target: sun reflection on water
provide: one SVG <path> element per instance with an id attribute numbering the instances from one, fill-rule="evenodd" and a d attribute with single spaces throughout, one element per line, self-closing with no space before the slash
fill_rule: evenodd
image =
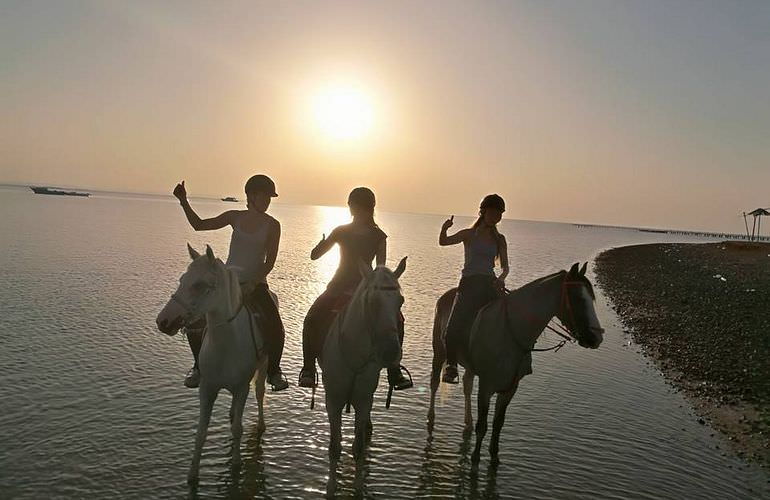
<path id="1" fill-rule="evenodd" d="M 340 225 L 349 223 L 351 219 L 349 209 L 344 207 L 320 206 L 316 208 L 318 216 L 318 232 L 324 234 L 328 237 L 333 229 Z M 317 261 L 317 277 L 324 283 L 328 283 L 331 279 L 338 266 L 339 260 L 339 249 L 336 244 L 331 250 Z"/>

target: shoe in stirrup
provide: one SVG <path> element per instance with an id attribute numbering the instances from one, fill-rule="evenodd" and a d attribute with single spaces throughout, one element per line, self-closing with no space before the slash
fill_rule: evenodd
<path id="1" fill-rule="evenodd" d="M 459 384 L 459 376 L 457 366 L 456 364 L 448 364 L 445 369 L 443 374 L 442 381 L 449 384 Z"/>
<path id="2" fill-rule="evenodd" d="M 289 384 L 279 367 L 278 371 L 268 376 L 267 381 L 272 387 L 272 390 L 275 392 L 283 390 L 288 388 Z"/>
<path id="3" fill-rule="evenodd" d="M 194 365 L 189 371 L 184 380 L 184 385 L 188 388 L 196 388 L 199 386 L 200 378 L 200 373 L 199 369 L 197 365 Z"/>
<path id="4" fill-rule="evenodd" d="M 410 376 L 408 379 L 403 373 L 401 367 L 399 367 L 398 371 L 394 370 L 388 370 L 388 381 L 390 386 L 396 391 L 405 390 L 413 387 L 413 382 Z"/>
<path id="5" fill-rule="evenodd" d="M 305 388 L 311 388 L 316 386 L 316 374 L 315 370 L 311 370 L 303 368 L 299 374 L 299 378 L 298 385 Z"/>

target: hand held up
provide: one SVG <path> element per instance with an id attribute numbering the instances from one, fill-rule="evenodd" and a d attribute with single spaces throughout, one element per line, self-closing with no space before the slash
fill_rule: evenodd
<path id="1" fill-rule="evenodd" d="M 184 183 L 184 179 L 181 183 L 177 184 L 173 191 L 173 195 L 181 202 L 186 200 L 187 196 L 187 195 Z"/>
<path id="2" fill-rule="evenodd" d="M 448 229 L 453 226 L 453 220 L 454 216 L 453 214 L 450 218 L 445 221 L 442 225 L 442 231 L 446 231 Z"/>

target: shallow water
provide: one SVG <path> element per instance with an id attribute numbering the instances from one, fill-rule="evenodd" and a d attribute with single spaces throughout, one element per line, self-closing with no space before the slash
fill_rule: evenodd
<path id="1" fill-rule="evenodd" d="M 171 338 L 156 331 L 154 321 L 187 264 L 186 240 L 199 248 L 210 242 L 216 253 L 225 256 L 230 232 L 193 233 L 177 204 L 169 198 L 95 193 L 90 199 L 35 195 L 22 189 L 0 188 L 0 402 L 0 495 L 4 498 L 81 497 L 161 498 L 182 496 L 303 498 L 320 497 L 326 488 L 328 429 L 321 390 L 315 412 L 309 410 L 309 391 L 296 388 L 266 396 L 267 430 L 260 439 L 256 430 L 256 403 L 250 394 L 244 418 L 243 468 L 233 475 L 229 466 L 228 394 L 221 394 L 215 406 L 197 490 L 189 490 L 185 480 L 197 421 L 197 392 L 180 384 L 192 360 L 183 336 Z M 343 457 L 338 476 L 342 494 L 386 498 L 440 497 L 603 498 L 756 498 L 769 495 L 768 473 L 726 454 L 727 444 L 707 426 L 700 426 L 685 399 L 674 391 L 622 332 L 600 289 L 596 309 L 607 332 L 601 349 L 591 351 L 574 346 L 534 356 L 533 373 L 524 380 L 510 407 L 501 442 L 501 465 L 490 470 L 486 447 L 477 475 L 470 468 L 470 444 L 462 438 L 462 387 L 440 387 L 434 438 L 428 442 L 426 428 L 433 305 L 438 296 L 457 281 L 462 260 L 461 247 L 439 248 L 436 242 L 441 216 L 380 213 L 377 220 L 389 236 L 389 264 L 408 254 L 410 263 L 402 279 L 407 323 L 404 362 L 415 377 L 416 388 L 395 395 L 391 410 L 384 410 L 385 389 L 382 384 L 375 398 L 373 441 L 357 481 L 351 453 L 352 416 L 343 416 Z M 279 294 L 287 335 L 283 367 L 293 382 L 301 364 L 301 325 L 304 314 L 335 269 L 336 253 L 312 263 L 307 254 L 323 232 L 348 219 L 345 208 L 274 205 L 270 210 L 283 224 L 281 251 L 270 285 Z M 601 249 L 633 243 L 689 240 L 630 230 L 580 228 L 566 224 L 503 221 L 500 228 L 509 241 L 512 271 L 508 286 L 516 286 L 579 261 L 591 260 Z M 202 215 L 212 215 L 235 205 L 211 201 L 192 202 Z M 541 347 L 557 342 L 553 335 L 543 335 Z M 472 221 L 455 217 L 458 228 Z"/>

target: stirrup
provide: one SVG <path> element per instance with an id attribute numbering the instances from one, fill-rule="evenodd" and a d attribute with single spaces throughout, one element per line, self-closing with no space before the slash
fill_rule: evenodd
<path id="1" fill-rule="evenodd" d="M 279 382 L 277 383 L 270 382 L 270 377 L 268 377 L 268 382 L 271 386 L 273 392 L 278 392 L 286 389 L 289 387 L 289 383 L 282 371 L 280 369 L 275 375 L 279 375 Z"/>
<path id="2" fill-rule="evenodd" d="M 456 365 L 448 364 L 445 369 L 442 378 L 442 382 L 450 384 L 459 384 L 459 375 L 458 370 Z"/>
<path id="3" fill-rule="evenodd" d="M 403 365 L 399 365 L 399 379 L 393 382 L 389 380 L 389 384 L 392 389 L 396 391 L 405 390 L 414 387 L 413 380 L 411 374 L 407 368 Z M 402 370 L 407 373 L 407 377 L 404 377 Z"/>
<path id="4" fill-rule="evenodd" d="M 198 367 L 195 364 L 188 372 L 184 380 L 185 387 L 190 388 L 198 388 L 200 379 L 200 372 Z"/>
<path id="5" fill-rule="evenodd" d="M 318 377 L 316 369 L 311 371 L 303 368 L 300 372 L 298 379 L 298 386 L 306 388 L 315 388 L 318 383 Z M 309 382 L 310 378 L 313 380 Z"/>

